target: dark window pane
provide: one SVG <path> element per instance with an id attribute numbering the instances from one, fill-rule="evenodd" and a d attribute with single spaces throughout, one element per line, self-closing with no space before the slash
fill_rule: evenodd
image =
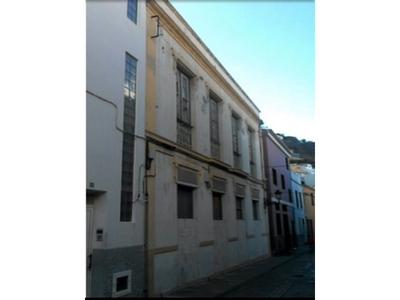
<path id="1" fill-rule="evenodd" d="M 178 218 L 183 219 L 192 219 L 193 217 L 193 192 L 192 188 L 190 188 L 183 186 L 178 185 L 178 197 L 177 201 L 178 207 Z"/>
<path id="2" fill-rule="evenodd" d="M 221 220 L 223 219 L 222 214 L 222 198 L 221 194 L 217 193 L 213 193 L 213 216 L 214 220 Z"/>

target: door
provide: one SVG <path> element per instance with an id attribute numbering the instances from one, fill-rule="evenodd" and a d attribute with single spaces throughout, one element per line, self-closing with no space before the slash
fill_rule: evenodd
<path id="1" fill-rule="evenodd" d="M 86 297 L 90 297 L 91 295 L 91 279 L 92 259 L 92 242 L 93 212 L 93 208 L 87 207 L 86 210 Z"/>

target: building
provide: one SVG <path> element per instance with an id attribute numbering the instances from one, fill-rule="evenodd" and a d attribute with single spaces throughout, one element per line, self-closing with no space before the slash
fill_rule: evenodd
<path id="1" fill-rule="evenodd" d="M 315 238 L 315 188 L 311 187 L 307 185 L 303 184 L 303 191 L 305 207 L 307 222 L 307 235 L 312 238 L 312 242 Z"/>
<path id="2" fill-rule="evenodd" d="M 307 230 L 305 208 L 303 190 L 301 179 L 301 174 L 291 171 L 290 170 L 291 182 L 291 190 L 293 202 L 293 208 L 295 225 L 296 241 L 296 246 L 300 246 L 304 245 L 307 241 Z"/>
<path id="3" fill-rule="evenodd" d="M 86 268 L 87 280 L 87 297 L 99 297 L 144 296 L 144 249 L 144 205 L 145 197 L 142 186 L 144 178 L 145 152 L 145 122 L 144 118 L 145 106 L 145 86 L 146 2 L 134 0 L 120 1 L 96 1 L 86 0 L 87 74 L 86 107 L 87 164 L 86 199 L 87 222 L 86 226 L 87 240 L 87 264 Z"/>
<path id="4" fill-rule="evenodd" d="M 269 228 L 271 243 L 271 250 L 273 255 L 277 255 L 290 252 L 292 248 L 296 245 L 296 239 L 294 215 L 293 209 L 294 205 L 293 194 L 291 183 L 291 178 L 290 163 L 291 151 L 275 133 L 270 129 L 262 129 L 262 141 L 264 160 L 264 169 L 266 181 L 267 198 L 266 202 L 268 206 Z"/>
<path id="5" fill-rule="evenodd" d="M 146 216 L 147 220 L 146 262 L 147 282 L 146 287 L 149 296 L 157 296 L 231 269 L 269 256 L 266 222 L 262 199 L 264 198 L 260 149 L 259 110 L 223 67 L 195 33 L 168 1 L 147 1 L 146 88 L 146 128 L 147 146 L 146 150 L 145 193 L 148 199 Z"/>

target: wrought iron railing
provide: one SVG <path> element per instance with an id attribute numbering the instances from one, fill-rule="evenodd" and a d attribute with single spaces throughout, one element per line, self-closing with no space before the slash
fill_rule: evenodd
<path id="1" fill-rule="evenodd" d="M 253 177 L 256 177 L 256 166 L 254 162 L 250 162 L 250 172 Z"/>
<path id="2" fill-rule="evenodd" d="M 241 169 L 241 158 L 240 154 L 234 152 L 234 167 L 238 169 Z"/>
<path id="3" fill-rule="evenodd" d="M 188 148 L 191 148 L 192 145 L 191 140 L 191 129 L 190 125 L 187 125 L 183 123 L 178 122 L 177 125 L 177 143 L 184 146 Z"/>
<path id="4" fill-rule="evenodd" d="M 212 141 L 211 142 L 211 155 L 213 158 L 220 159 L 220 146 L 218 142 Z"/>

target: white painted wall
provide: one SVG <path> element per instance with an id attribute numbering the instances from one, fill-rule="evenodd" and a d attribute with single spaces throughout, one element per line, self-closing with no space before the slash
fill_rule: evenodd
<path id="1" fill-rule="evenodd" d="M 119 222 L 122 155 L 122 132 L 118 131 L 116 127 L 123 128 L 124 85 L 125 71 L 125 51 L 138 59 L 137 68 L 136 135 L 144 137 L 145 79 L 145 50 L 146 16 L 145 1 L 139 1 L 138 8 L 138 21 L 137 25 L 127 18 L 127 1 L 94 1 L 88 0 L 86 4 L 86 35 L 87 91 L 108 100 L 111 104 L 87 93 L 87 179 L 86 188 L 90 188 L 89 184 L 93 181 L 95 190 L 106 191 L 101 197 L 97 197 L 94 202 L 94 229 L 103 228 L 105 236 L 104 243 L 94 244 L 94 248 L 116 248 L 143 244 L 143 205 L 138 203 L 134 204 L 133 222 L 123 223 Z M 138 185 L 144 174 L 143 168 L 145 153 L 145 144 L 143 140 L 137 138 L 135 142 L 134 181 L 134 197 L 142 193 Z"/>

